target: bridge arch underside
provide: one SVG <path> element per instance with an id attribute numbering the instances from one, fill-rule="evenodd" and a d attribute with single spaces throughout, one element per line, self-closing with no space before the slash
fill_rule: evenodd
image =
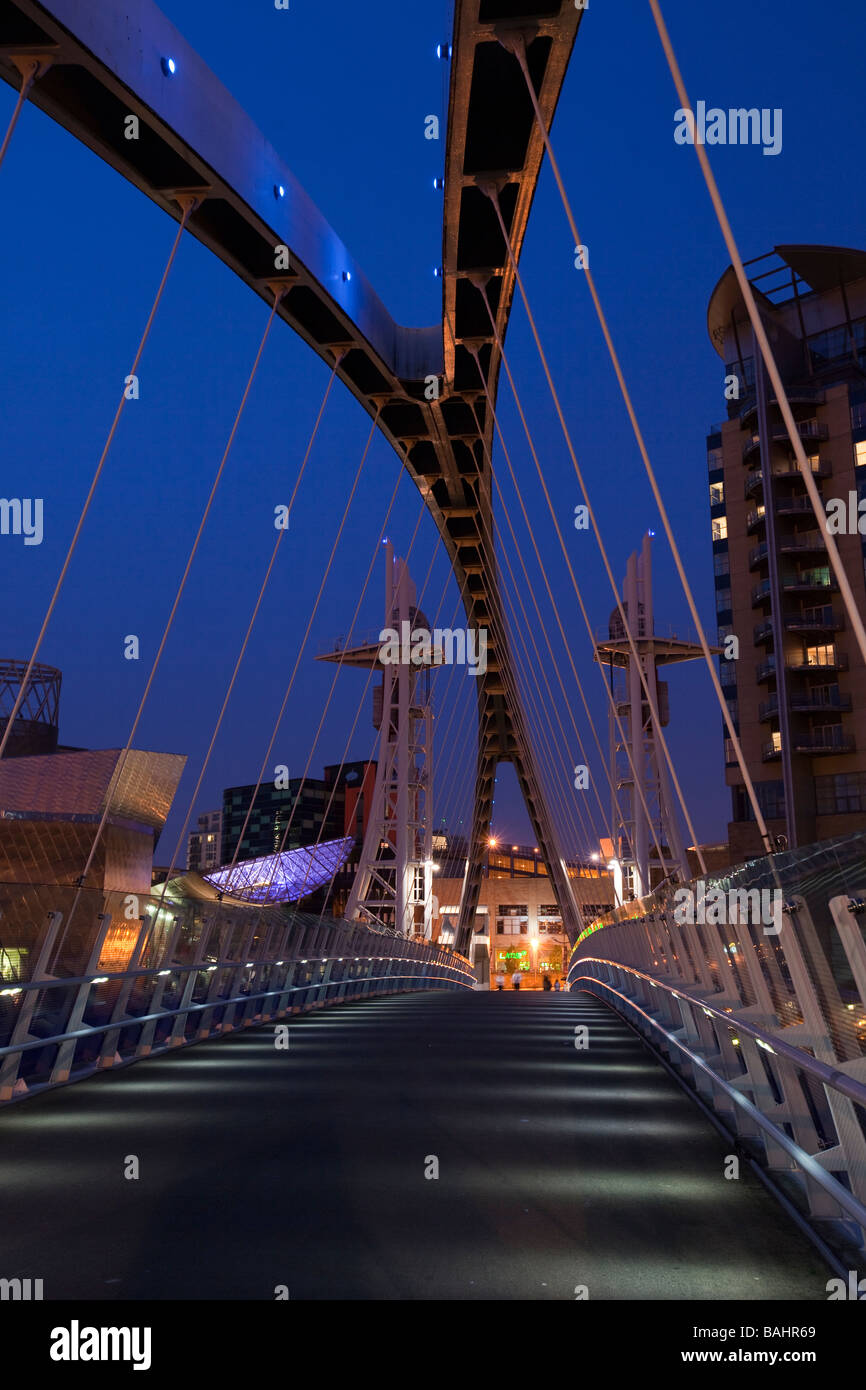
<path id="1" fill-rule="evenodd" d="M 513 762 L 534 831 L 572 941 L 582 924 L 542 793 L 512 669 L 494 554 L 490 466 L 494 425 L 487 399 L 495 400 L 500 364 L 497 342 L 504 340 L 514 293 L 514 275 L 492 199 L 496 196 L 514 255 L 519 260 L 543 155 L 543 145 L 518 59 L 505 43 L 519 32 L 544 121 L 551 124 L 582 13 L 570 0 L 456 0 L 448 119 L 443 230 L 443 323 L 422 329 L 397 325 L 358 265 L 251 119 L 152 2 L 84 4 L 80 0 L 0 0 L 0 76 L 18 89 L 22 78 L 13 58 L 31 54 L 50 61 L 28 98 L 177 221 L 182 215 L 178 195 L 196 195 L 186 228 L 270 305 L 277 281 L 282 294 L 277 313 L 326 362 L 370 414 L 402 460 L 430 510 L 454 568 L 469 626 L 488 629 L 488 671 L 478 679 L 479 740 L 472 839 L 458 931 L 458 948 L 466 949 L 474 923 L 497 763 Z M 176 76 L 168 80 L 161 66 L 166 53 L 175 58 Z M 126 138 L 128 116 L 139 118 L 139 139 Z M 288 268 L 277 266 L 277 247 L 288 247 Z M 427 400 L 433 376 L 439 382 L 439 399 Z"/>

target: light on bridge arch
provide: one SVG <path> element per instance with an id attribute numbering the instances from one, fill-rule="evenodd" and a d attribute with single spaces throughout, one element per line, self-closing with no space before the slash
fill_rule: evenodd
<path id="1" fill-rule="evenodd" d="M 279 200 L 285 198 L 285 187 L 281 184 L 276 184 L 274 187 L 274 197 Z"/>
<path id="2" fill-rule="evenodd" d="M 177 70 L 177 66 L 175 60 L 169 56 L 163 56 L 161 60 L 161 65 L 163 73 L 167 76 L 171 77 L 175 75 Z"/>

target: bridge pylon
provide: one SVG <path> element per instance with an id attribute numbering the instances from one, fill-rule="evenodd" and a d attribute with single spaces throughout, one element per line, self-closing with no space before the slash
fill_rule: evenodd
<path id="1" fill-rule="evenodd" d="M 407 938 L 432 936 L 432 742 L 431 667 L 439 664 L 438 652 L 428 647 L 427 657 L 413 661 L 414 636 L 427 632 L 426 621 L 417 606 L 415 587 L 405 561 L 395 558 L 390 540 L 386 544 L 385 626 L 377 639 L 337 650 L 318 659 L 382 670 L 381 683 L 374 688 L 374 723 L 379 731 L 376 780 L 360 860 L 345 912 L 346 920 L 371 923 Z"/>

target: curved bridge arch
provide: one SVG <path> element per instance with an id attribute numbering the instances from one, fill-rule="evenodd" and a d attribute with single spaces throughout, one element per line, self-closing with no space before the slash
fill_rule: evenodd
<path id="1" fill-rule="evenodd" d="M 479 282 L 486 286 L 500 341 L 505 337 L 515 282 L 494 210 L 482 187 L 494 183 L 516 258 L 520 255 L 544 150 L 518 61 L 500 40 L 520 31 L 545 123 L 552 121 L 582 13 L 570 0 L 456 0 L 447 135 L 443 239 L 443 322 L 420 330 L 397 324 L 351 255 L 261 132 L 152 0 L 0 0 L 0 77 L 19 88 L 15 55 L 34 54 L 52 60 L 28 98 L 178 221 L 178 192 L 198 193 L 202 199 L 187 221 L 188 230 L 269 303 L 276 245 L 290 248 L 290 283 L 277 312 L 337 373 L 391 442 L 426 501 L 450 557 L 470 627 L 492 627 L 487 673 L 478 679 L 479 743 L 472 834 L 456 949 L 467 950 L 475 916 L 498 762 L 513 762 L 535 834 L 572 942 L 583 926 L 544 799 L 519 700 L 505 682 L 510 663 L 493 546 L 490 458 L 494 433 L 470 342 L 495 400 L 500 361 Z M 424 399 L 425 378 L 443 379 L 438 401 Z M 140 139 L 125 139 L 125 118 L 139 116 Z M 177 75 L 168 79 L 160 64 L 167 53 L 177 62 Z"/>

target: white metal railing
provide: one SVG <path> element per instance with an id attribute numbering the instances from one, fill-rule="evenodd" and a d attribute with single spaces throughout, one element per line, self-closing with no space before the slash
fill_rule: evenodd
<path id="1" fill-rule="evenodd" d="M 866 1259 L 866 938 L 860 924 L 866 921 L 866 836 L 856 834 L 748 863 L 726 874 L 661 889 L 604 917 L 585 930 L 572 952 L 569 987 L 594 991 L 624 1014 L 670 1062 L 799 1211 L 802 1218 L 834 1250 Z"/>
<path id="2" fill-rule="evenodd" d="M 91 894 L 72 942 L 63 937 L 64 911 L 50 912 L 27 949 L 16 953 L 25 968 L 0 974 L 0 1103 L 15 1101 L 45 1089 L 228 1032 L 335 1003 L 394 992 L 475 987 L 477 980 L 467 960 L 446 947 L 372 932 L 362 925 L 301 914 L 175 902 L 135 895 Z M 107 964 L 118 951 L 119 908 L 132 900 L 140 913 L 120 942 L 125 958 L 118 969 Z M 28 895 L 19 888 L 16 906 L 20 916 Z M 43 888 L 42 900 L 59 890 Z"/>

